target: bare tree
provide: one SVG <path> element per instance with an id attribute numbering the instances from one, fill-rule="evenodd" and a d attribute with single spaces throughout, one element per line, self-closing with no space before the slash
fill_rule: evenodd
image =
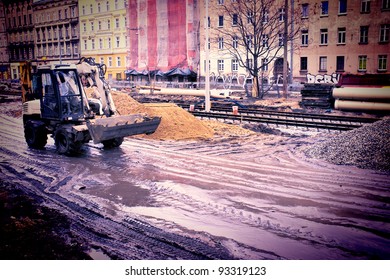
<path id="1" fill-rule="evenodd" d="M 299 28 L 291 31 L 291 19 L 287 19 L 287 10 L 285 6 L 285 1 L 279 0 L 237 0 L 235 1 L 215 1 L 212 8 L 215 14 L 218 14 L 218 25 L 212 28 L 213 33 L 212 37 L 218 44 L 220 50 L 223 43 L 223 49 L 231 55 L 238 63 L 242 67 L 253 77 L 254 97 L 264 98 L 263 78 L 259 80 L 259 76 L 263 76 L 265 70 L 274 60 L 282 55 L 284 50 L 284 46 L 298 34 Z M 285 81 L 288 77 L 283 77 Z"/>

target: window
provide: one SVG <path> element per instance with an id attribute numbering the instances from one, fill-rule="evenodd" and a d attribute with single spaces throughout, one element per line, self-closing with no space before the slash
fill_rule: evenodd
<path id="1" fill-rule="evenodd" d="M 100 64 L 104 64 L 104 57 L 100 57 Z"/>
<path id="2" fill-rule="evenodd" d="M 219 37 L 218 40 L 218 48 L 219 50 L 223 50 L 224 46 L 224 41 L 223 37 Z"/>
<path id="3" fill-rule="evenodd" d="M 108 38 L 108 48 L 111 49 L 111 38 Z"/>
<path id="4" fill-rule="evenodd" d="M 115 9 L 118 9 L 119 7 L 118 0 L 115 0 Z"/>
<path id="5" fill-rule="evenodd" d="M 302 5 L 302 18 L 308 18 L 309 16 L 309 4 L 307 3 L 303 4 Z"/>
<path id="6" fill-rule="evenodd" d="M 251 59 L 247 59 L 246 64 L 248 69 L 252 69 L 253 67 L 253 60 Z"/>
<path id="7" fill-rule="evenodd" d="M 98 11 L 100 14 L 101 10 L 101 3 L 96 4 L 98 5 L 97 8 L 98 6 Z"/>
<path id="8" fill-rule="evenodd" d="M 382 8 L 383 10 L 387 10 L 390 9 L 390 0 L 382 0 Z"/>
<path id="9" fill-rule="evenodd" d="M 301 45 L 304 46 L 308 46 L 308 30 L 302 30 L 301 35 Z"/>
<path id="10" fill-rule="evenodd" d="M 361 0 L 361 13 L 370 13 L 370 4 L 371 0 Z"/>
<path id="11" fill-rule="evenodd" d="M 112 57 L 108 57 L 108 66 L 111 67 L 112 67 Z"/>
<path id="12" fill-rule="evenodd" d="M 279 46 L 283 46 L 284 44 L 284 38 L 283 33 L 279 33 L 278 36 L 278 42 Z"/>
<path id="13" fill-rule="evenodd" d="M 238 24 L 238 14 L 233 14 L 232 19 L 232 25 L 235 26 Z"/>
<path id="14" fill-rule="evenodd" d="M 265 34 L 263 35 L 262 36 L 262 45 L 264 48 L 268 48 L 268 36 L 269 35 Z"/>
<path id="15" fill-rule="evenodd" d="M 85 15 L 85 6 L 83 4 L 82 9 L 82 15 Z"/>
<path id="16" fill-rule="evenodd" d="M 238 36 L 234 35 L 236 36 L 233 36 L 232 42 L 232 46 L 233 48 L 237 48 L 238 46 Z"/>
<path id="17" fill-rule="evenodd" d="M 338 44 L 345 44 L 346 42 L 346 28 L 338 28 Z"/>
<path id="18" fill-rule="evenodd" d="M 224 71 L 224 60 L 219 60 L 217 61 L 218 67 L 218 71 Z"/>
<path id="19" fill-rule="evenodd" d="M 339 0 L 339 14 L 346 14 L 347 12 L 347 0 Z"/>
<path id="20" fill-rule="evenodd" d="M 238 70 L 238 60 L 236 59 L 232 59 L 232 63 L 231 68 L 232 72 L 237 72 Z"/>
<path id="21" fill-rule="evenodd" d="M 262 60 L 261 70 L 264 71 L 268 71 L 268 59 L 266 58 L 262 58 L 261 62 Z"/>
<path id="22" fill-rule="evenodd" d="M 119 48 L 120 46 L 120 38 L 118 35 L 116 38 L 116 47 Z"/>
<path id="23" fill-rule="evenodd" d="M 83 31 L 86 32 L 87 31 L 86 28 L 86 23 L 83 23 Z"/>
<path id="24" fill-rule="evenodd" d="M 280 8 L 279 11 L 279 21 L 282 22 L 285 20 L 285 10 L 284 8 Z"/>
<path id="25" fill-rule="evenodd" d="M 336 59 L 336 71 L 344 71 L 344 63 L 345 59 L 344 56 L 337 56 Z"/>
<path id="26" fill-rule="evenodd" d="M 115 27 L 118 28 L 119 28 L 119 24 L 120 26 L 119 21 L 119 20 L 117 17 L 115 20 Z"/>
<path id="27" fill-rule="evenodd" d="M 223 5 L 224 4 L 224 0 L 218 0 L 218 5 Z"/>
<path id="28" fill-rule="evenodd" d="M 387 55 L 379 55 L 378 58 L 378 71 L 386 71 L 387 69 Z"/>
<path id="29" fill-rule="evenodd" d="M 223 16 L 219 16 L 218 19 L 218 27 L 223 27 Z"/>
<path id="30" fill-rule="evenodd" d="M 262 23 L 267 23 L 269 20 L 269 14 L 268 10 L 264 10 L 263 13 L 262 19 Z"/>
<path id="31" fill-rule="evenodd" d="M 93 11 L 93 5 L 91 3 L 90 8 L 90 12 L 92 15 Z"/>
<path id="32" fill-rule="evenodd" d="M 84 49 L 87 50 L 87 40 L 84 40 Z"/>
<path id="33" fill-rule="evenodd" d="M 109 20 L 107 20 L 107 27 L 110 31 L 111 25 L 111 21 Z"/>
<path id="34" fill-rule="evenodd" d="M 110 4 L 108 0 L 106 3 L 106 10 L 109 11 L 110 11 Z M 111 63 L 112 65 L 112 62 Z"/>
<path id="35" fill-rule="evenodd" d="M 319 71 L 327 71 L 327 57 L 325 57 L 321 56 L 319 59 Z"/>
<path id="36" fill-rule="evenodd" d="M 94 22 L 89 23 L 91 24 L 91 31 L 94 31 Z"/>
<path id="37" fill-rule="evenodd" d="M 98 21 L 98 30 L 101 30 L 102 28 L 101 21 Z"/>
<path id="38" fill-rule="evenodd" d="M 389 42 L 389 36 L 390 24 L 383 24 L 382 26 L 381 24 L 380 31 L 380 35 L 379 42 L 384 43 Z"/>
<path id="39" fill-rule="evenodd" d="M 117 67 L 120 67 L 121 65 L 121 57 L 117 57 L 116 61 L 117 65 Z"/>
<path id="40" fill-rule="evenodd" d="M 102 49 L 103 49 L 103 39 L 100 38 L 99 41 L 99 48 Z"/>
<path id="41" fill-rule="evenodd" d="M 247 15 L 248 23 L 253 23 L 253 19 L 254 15 L 252 11 L 249 11 Z"/>
<path id="42" fill-rule="evenodd" d="M 62 18 L 62 14 L 60 9 L 58 12 L 58 19 L 61 20 Z"/>
<path id="43" fill-rule="evenodd" d="M 307 71 L 308 69 L 308 61 L 307 57 L 301 57 L 300 60 L 300 71 Z"/>
<path id="44" fill-rule="evenodd" d="M 246 38 L 247 48 L 252 48 L 253 42 L 253 36 L 251 35 L 247 35 Z"/>
<path id="45" fill-rule="evenodd" d="M 363 55 L 358 57 L 359 62 L 358 71 L 366 71 L 367 61 L 367 56 Z"/>
<path id="46" fill-rule="evenodd" d="M 95 50 L 95 39 L 92 39 L 91 42 L 92 46 L 92 50 Z"/>
<path id="47" fill-rule="evenodd" d="M 328 14 L 328 1 L 322 1 L 321 4 L 321 16 L 327 16 Z"/>
<path id="48" fill-rule="evenodd" d="M 370 27 L 366 26 L 360 26 L 360 32 L 359 43 L 362 44 L 367 44 L 368 42 L 368 28 Z"/>
<path id="49" fill-rule="evenodd" d="M 321 29 L 320 32 L 320 45 L 327 45 L 328 43 L 328 29 Z"/>

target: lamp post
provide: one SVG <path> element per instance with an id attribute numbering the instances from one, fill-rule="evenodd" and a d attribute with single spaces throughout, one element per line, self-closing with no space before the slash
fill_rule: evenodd
<path id="1" fill-rule="evenodd" d="M 205 112 L 209 112 L 211 107 L 210 98 L 210 77 L 209 48 L 208 44 L 209 42 L 209 30 L 208 23 L 209 13 L 208 8 L 209 4 L 209 0 L 206 0 L 205 3 L 206 3 L 205 12 L 205 54 L 206 64 L 205 62 L 206 69 L 205 90 Z"/>

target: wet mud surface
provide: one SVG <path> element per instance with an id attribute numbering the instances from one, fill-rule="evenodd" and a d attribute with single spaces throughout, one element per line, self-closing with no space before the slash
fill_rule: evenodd
<path id="1" fill-rule="evenodd" d="M 219 138 L 210 141 L 176 142 L 132 138 L 126 140 L 119 149 L 104 150 L 98 145 L 87 145 L 78 157 L 67 157 L 56 154 L 53 141 L 50 137 L 45 151 L 28 149 L 24 141 L 21 119 L 0 114 L 0 178 L 3 187 L 20 190 L 39 205 L 61 214 L 67 219 L 58 223 L 56 237 L 63 237 L 68 245 L 75 244 L 92 258 L 126 259 L 390 259 L 389 240 L 390 203 L 389 174 L 347 166 L 339 166 L 304 157 L 299 148 L 311 144 L 316 138 L 273 135 L 263 139 L 255 135 L 241 137 Z M 48 259 L 57 258 L 49 254 L 42 257 Z M 77 253 L 75 258 L 85 257 Z"/>

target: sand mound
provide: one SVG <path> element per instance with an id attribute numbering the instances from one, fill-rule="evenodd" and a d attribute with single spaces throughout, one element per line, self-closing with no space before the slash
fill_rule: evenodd
<path id="1" fill-rule="evenodd" d="M 137 137 L 143 137 L 151 139 L 170 140 L 180 140 L 203 139 L 209 139 L 213 137 L 214 133 L 213 129 L 204 124 L 201 120 L 197 119 L 190 113 L 174 104 L 166 103 L 141 104 L 126 94 L 119 92 L 114 92 L 113 90 L 112 95 L 118 111 L 121 115 L 125 115 L 139 113 L 144 113 L 150 116 L 158 116 L 162 117 L 161 123 L 155 133 L 148 135 L 137 135 Z"/>

